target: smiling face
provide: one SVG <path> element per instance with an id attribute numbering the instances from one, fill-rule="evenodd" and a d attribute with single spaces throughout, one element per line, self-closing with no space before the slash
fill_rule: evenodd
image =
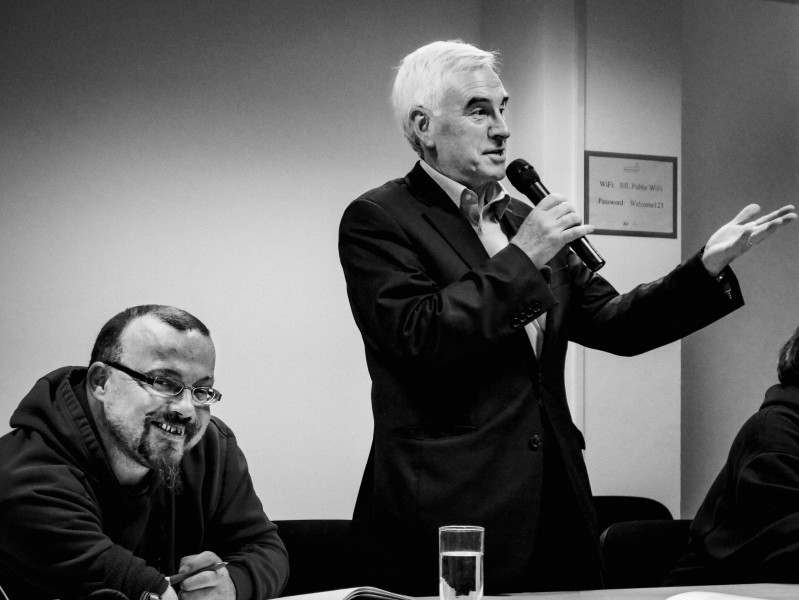
<path id="1" fill-rule="evenodd" d="M 89 371 L 89 390 L 94 399 L 93 412 L 108 450 L 113 468 L 122 483 L 139 480 L 150 469 L 158 471 L 166 481 L 178 474 L 178 466 L 183 455 L 201 440 L 210 419 L 210 408 L 193 404 L 190 390 L 184 389 L 179 396 L 167 397 L 156 394 L 151 387 L 110 366 L 94 362 Z M 215 351 L 211 339 L 197 330 L 179 331 L 152 315 L 145 315 L 130 322 L 120 337 L 122 351 L 118 363 L 151 377 L 163 376 L 193 387 L 212 385 L 215 362 Z"/>
<path id="2" fill-rule="evenodd" d="M 445 92 L 439 109 L 433 112 L 418 111 L 414 118 L 425 161 L 441 173 L 480 194 L 489 183 L 501 180 L 505 175 L 506 151 L 506 141 L 510 134 L 504 116 L 508 96 L 498 76 L 491 68 L 483 67 L 479 69 L 449 73 L 445 82 Z"/>

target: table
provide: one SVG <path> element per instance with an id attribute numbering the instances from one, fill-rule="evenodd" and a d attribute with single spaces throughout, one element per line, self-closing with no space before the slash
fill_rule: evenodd
<path id="1" fill-rule="evenodd" d="M 486 596 L 485 600 L 506 600 L 510 597 L 514 598 L 536 600 L 666 600 L 672 596 L 682 593 L 704 591 L 721 593 L 766 600 L 799 600 L 799 584 L 777 584 L 757 583 L 755 584 L 725 585 L 682 587 L 670 587 L 600 590 L 560 592 L 545 592 L 518 594 L 514 594 L 506 596 Z"/>

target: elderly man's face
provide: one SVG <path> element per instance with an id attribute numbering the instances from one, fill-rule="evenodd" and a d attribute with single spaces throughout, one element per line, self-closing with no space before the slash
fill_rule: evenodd
<path id="1" fill-rule="evenodd" d="M 159 472 L 168 481 L 179 474 L 178 465 L 183 455 L 202 438 L 210 418 L 210 407 L 194 405 L 190 389 L 184 389 L 179 396 L 165 397 L 154 393 L 151 387 L 110 366 L 100 425 L 113 441 L 118 451 L 129 460 Z M 122 353 L 119 362 L 123 365 L 151 377 L 163 376 L 193 387 L 212 386 L 214 378 L 215 350 L 211 340 L 196 330 L 181 332 L 149 314 L 131 321 L 121 335 Z"/>
<path id="2" fill-rule="evenodd" d="M 440 110 L 429 116 L 429 140 L 424 144 L 425 160 L 443 174 L 480 194 L 488 183 L 501 180 L 505 176 L 506 148 L 505 142 L 511 133 L 503 119 L 508 96 L 497 75 L 489 67 L 471 71 L 452 72 L 445 81 L 446 89 Z"/>

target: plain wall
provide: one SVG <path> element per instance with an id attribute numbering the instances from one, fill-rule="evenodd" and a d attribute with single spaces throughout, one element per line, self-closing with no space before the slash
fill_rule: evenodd
<path id="1" fill-rule="evenodd" d="M 747 203 L 757 202 L 768 212 L 786 203 L 799 204 L 799 5 L 766 1 L 726 0 L 686 0 L 683 4 L 683 253 L 692 253 L 706 241 L 707 233 L 736 215 Z M 746 306 L 721 322 L 683 341 L 682 380 L 682 516 L 692 518 L 727 456 L 734 434 L 762 403 L 765 390 L 776 381 L 776 365 L 779 349 L 799 323 L 799 226 L 793 224 L 735 262 L 734 268 L 743 289 Z"/>
<path id="2" fill-rule="evenodd" d="M 588 0 L 586 18 L 585 150 L 676 157 L 679 183 L 681 132 L 680 20 L 679 0 Z M 675 514 L 679 513 L 680 449 L 680 341 L 635 357 L 619 357 L 593 350 L 585 350 L 585 415 L 586 459 L 595 494 L 621 494 L 647 496 L 661 501 Z M 639 283 L 655 280 L 672 270 L 681 261 L 679 224 L 676 239 L 629 236 L 595 235 L 590 239 L 608 263 L 600 272 L 620 291 L 627 291 Z M 678 219 L 682 203 L 677 194 Z"/>

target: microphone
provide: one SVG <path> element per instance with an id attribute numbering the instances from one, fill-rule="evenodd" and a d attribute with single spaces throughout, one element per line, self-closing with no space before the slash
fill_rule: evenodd
<path id="1" fill-rule="evenodd" d="M 535 205 L 550 193 L 543 184 L 536 170 L 526 161 L 522 159 L 516 159 L 509 164 L 506 170 L 506 175 L 515 188 L 526 195 Z M 604 260 L 588 241 L 586 237 L 581 237 L 568 244 L 577 255 L 592 272 L 596 272 L 606 264 Z"/>

